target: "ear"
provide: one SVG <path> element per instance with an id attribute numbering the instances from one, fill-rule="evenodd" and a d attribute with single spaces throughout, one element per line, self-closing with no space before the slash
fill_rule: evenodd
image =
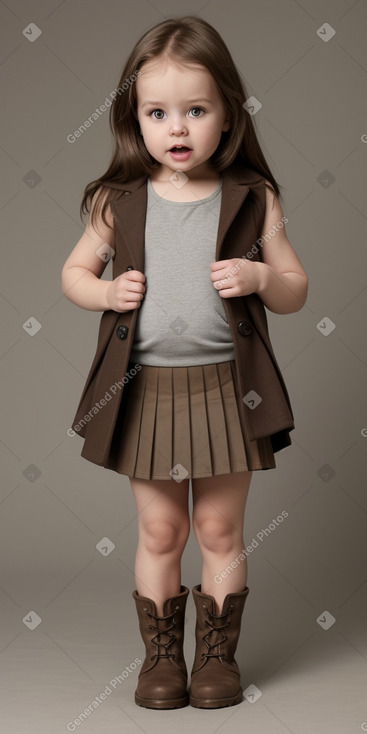
<path id="1" fill-rule="evenodd" d="M 232 116 L 231 112 L 228 107 L 226 110 L 226 115 L 225 120 L 222 127 L 222 131 L 225 132 L 229 130 L 231 126 L 232 120 Z"/>

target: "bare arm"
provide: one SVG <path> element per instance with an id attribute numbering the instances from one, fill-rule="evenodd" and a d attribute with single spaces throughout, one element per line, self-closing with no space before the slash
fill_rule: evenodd
<path id="1" fill-rule="evenodd" d="M 97 252 L 100 247 L 103 251 L 107 250 L 106 245 L 113 247 L 114 230 L 107 227 L 100 218 L 98 222 L 98 232 L 92 228 L 89 218 L 85 231 L 77 243 L 63 266 L 61 277 L 62 289 L 63 294 L 73 303 L 83 308 L 96 311 L 101 311 L 110 309 L 106 296 L 106 293 L 111 281 L 100 280 L 108 260 L 100 257 Z M 113 218 L 108 207 L 106 217 L 110 225 L 113 225 Z"/>
<path id="2" fill-rule="evenodd" d="M 100 279 L 108 261 L 114 241 L 113 217 L 109 206 L 106 213 L 106 218 L 112 229 L 105 225 L 99 216 L 95 229 L 92 227 L 89 220 L 85 231 L 66 261 L 63 267 L 61 276 L 62 292 L 71 302 L 85 309 L 99 311 L 114 310 L 118 312 L 125 312 L 139 307 L 143 298 L 145 290 L 145 275 L 137 270 L 127 271 L 111 281 Z M 90 210 L 93 210 L 94 199 Z"/>
<path id="3" fill-rule="evenodd" d="M 210 264 L 210 277 L 221 298 L 228 298 L 248 295 L 252 293 L 257 293 L 266 307 L 275 313 L 282 314 L 290 313 L 300 310 L 306 301 L 308 288 L 308 278 L 301 264 L 286 235 L 282 209 L 278 198 L 266 188 L 266 209 L 261 242 L 256 242 L 262 261 L 251 260 L 251 252 L 241 258 L 237 258 L 215 261 Z"/>
<path id="4" fill-rule="evenodd" d="M 301 309 L 306 301 L 308 289 L 308 277 L 287 237 L 284 224 L 282 220 L 284 214 L 278 198 L 266 188 L 266 198 L 267 204 L 262 236 L 268 235 L 270 239 L 261 246 L 263 262 L 257 263 L 259 271 L 259 285 L 256 291 L 267 308 L 275 313 L 282 314 L 295 312 Z"/>
<path id="5" fill-rule="evenodd" d="M 85 309 L 96 311 L 104 311 L 110 309 L 107 299 L 106 293 L 111 281 L 101 280 L 89 270 L 82 266 L 70 266 L 62 275 L 62 289 L 65 296 L 75 304 Z"/>

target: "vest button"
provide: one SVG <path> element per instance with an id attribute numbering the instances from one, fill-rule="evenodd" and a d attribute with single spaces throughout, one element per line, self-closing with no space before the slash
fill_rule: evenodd
<path id="1" fill-rule="evenodd" d="M 128 267 L 127 265 L 126 271 L 134 270 L 134 266 L 130 265 Z"/>
<path id="2" fill-rule="evenodd" d="M 123 340 L 127 338 L 128 332 L 128 327 L 124 325 L 117 326 L 116 333 L 119 339 Z"/>
<path id="3" fill-rule="evenodd" d="M 238 330 L 241 335 L 246 336 L 250 335 L 252 333 L 252 329 L 251 325 L 247 322 L 246 321 L 242 321 L 238 323 Z"/>

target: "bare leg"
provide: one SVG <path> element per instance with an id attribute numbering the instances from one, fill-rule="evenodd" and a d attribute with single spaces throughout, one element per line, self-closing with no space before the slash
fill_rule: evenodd
<path id="1" fill-rule="evenodd" d="M 229 593 L 244 590 L 247 580 L 247 560 L 238 559 L 244 548 L 243 534 L 244 512 L 253 471 L 245 471 L 232 474 L 192 480 L 193 502 L 193 527 L 200 549 L 203 561 L 201 589 L 204 593 L 210 594 L 216 601 L 216 613 L 221 613 L 224 598 Z M 220 574 L 236 560 L 235 567 L 231 567 L 224 579 Z"/>
<path id="2" fill-rule="evenodd" d="M 139 595 L 148 597 L 156 603 L 158 616 L 163 616 L 163 601 L 179 593 L 181 584 L 181 557 L 190 532 L 190 520 L 188 506 L 188 499 L 189 479 L 184 480 L 178 483 L 173 480 L 147 480 L 131 478 L 130 481 L 134 494 L 138 515 L 138 543 L 135 562 L 135 576 L 136 588 Z"/>

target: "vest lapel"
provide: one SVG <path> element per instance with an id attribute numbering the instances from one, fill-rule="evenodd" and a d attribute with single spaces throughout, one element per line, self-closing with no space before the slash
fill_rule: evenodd
<path id="1" fill-rule="evenodd" d="M 144 272 L 145 262 L 145 231 L 147 204 L 147 177 L 144 176 L 122 185 L 115 182 L 107 183 L 112 188 L 122 189 L 124 193 L 117 202 L 112 202 L 111 207 L 115 215 L 115 223 L 127 253 L 129 262 L 135 269 Z M 246 182 L 253 178 L 254 172 L 244 167 L 232 166 L 222 172 L 223 181 L 221 206 L 218 227 L 215 260 L 226 258 L 222 251 L 225 235 L 249 192 L 249 186 Z"/>
<path id="2" fill-rule="evenodd" d="M 121 246 L 126 249 L 127 258 L 134 269 L 144 272 L 144 257 L 145 249 L 144 245 L 145 237 L 145 229 L 147 202 L 147 179 L 145 176 L 125 184 L 110 186 L 113 188 L 123 188 L 124 192 L 121 198 L 117 201 L 111 203 L 111 209 L 115 216 L 116 235 L 115 236 L 117 242 L 121 241 Z M 114 277 L 119 274 L 114 272 Z"/>
<path id="3" fill-rule="evenodd" d="M 222 197 L 217 236 L 215 260 L 225 259 L 225 255 L 222 251 L 223 244 L 225 236 L 236 215 L 248 194 L 249 190 L 249 186 L 238 181 L 230 175 L 229 171 L 223 171 Z"/>

